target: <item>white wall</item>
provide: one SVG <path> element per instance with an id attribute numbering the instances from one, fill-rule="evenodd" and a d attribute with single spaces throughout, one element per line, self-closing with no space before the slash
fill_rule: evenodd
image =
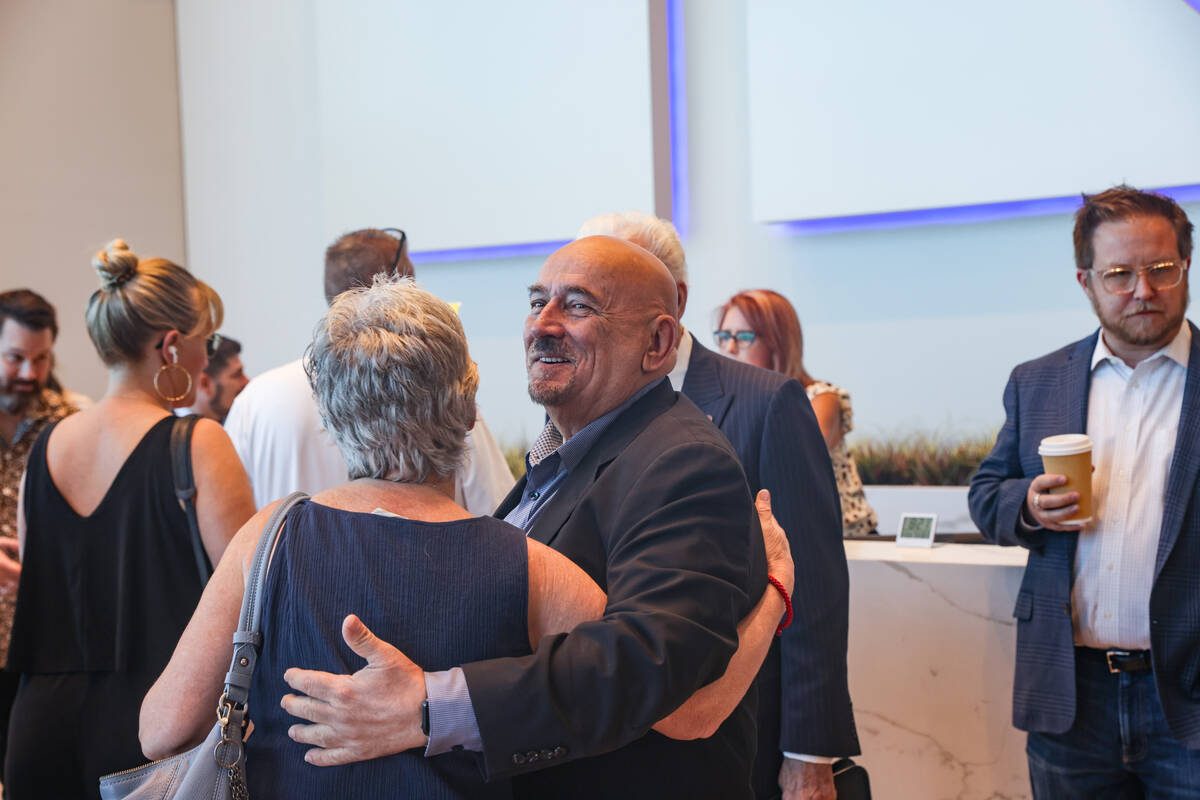
<path id="1" fill-rule="evenodd" d="M 807 236 L 752 222 L 745 5 L 727 0 L 689 0 L 685 9 L 691 203 L 690 234 L 685 238 L 692 278 L 692 292 L 684 322 L 704 338 L 711 329 L 711 311 L 738 289 L 763 286 L 776 289 L 792 299 L 804 324 L 807 366 L 814 375 L 841 384 L 852 393 L 858 434 L 886 434 L 919 428 L 968 432 L 990 431 L 1002 422 L 1001 392 L 1012 366 L 1091 333 L 1096 322 L 1074 279 L 1069 214 L 962 225 L 905 228 Z M 484 409 L 492 428 L 508 438 L 533 436 L 542 418 L 525 397 L 520 345 L 526 286 L 540 265 L 539 257 L 503 260 L 421 265 L 419 275 L 427 287 L 445 297 L 464 301 L 463 319 L 482 373 Z M 1200 203 L 1184 204 L 1192 219 L 1200 221 Z M 1146 132 L 1146 147 L 1153 146 L 1153 132 Z"/>
<path id="2" fill-rule="evenodd" d="M 748 0 L 750 111 L 754 218 L 763 221 L 816 218 L 1068 196 L 1125 181 L 1146 187 L 1200 183 L 1200 151 L 1193 145 L 1200 118 L 1196 81 L 1200 71 L 1200 15 L 1179 0 L 1146 0 L 1099 3 L 1088 0 L 1013 0 L 988 7 L 956 0 L 839 3 Z"/>
<path id="3" fill-rule="evenodd" d="M 189 197 L 202 188 L 206 203 L 189 203 L 188 216 L 212 227 L 231 216 L 249 221 L 259 233 L 234 244 L 220 235 L 184 242 L 172 5 L 164 0 L 112 0 L 102 3 L 5 0 L 0 4 L 0 117 L 0 229 L 7 243 L 3 286 L 30 285 L 58 304 L 64 322 L 59 356 L 65 381 L 94 395 L 103 389 L 103 374 L 83 330 L 82 309 L 95 285 L 89 255 L 113 235 L 125 236 L 140 253 L 178 258 L 219 289 L 229 306 L 228 333 L 243 340 L 251 373 L 298 355 L 323 307 L 319 274 L 329 234 L 322 230 L 322 183 L 312 155 L 318 78 L 282 67 L 315 44 L 312 19 L 297 18 L 285 0 L 240 3 L 253 18 L 243 28 L 214 30 L 230 38 L 221 73 L 193 84 L 183 75 L 183 150 L 232 161 L 231 180 L 190 173 Z M 685 323 L 705 338 L 713 308 L 737 289 L 767 285 L 791 297 L 805 326 L 807 361 L 812 373 L 845 386 L 853 395 L 858 432 L 869 434 L 916 426 L 979 431 L 1000 424 L 1002 387 L 1012 365 L 1091 332 L 1095 321 L 1072 276 L 1069 216 L 805 236 L 751 221 L 747 23 L 744 3 L 733 0 L 690 0 L 685 4 L 691 218 L 687 245 L 693 286 Z M 520 335 L 528 286 L 542 260 L 541 256 L 420 264 L 417 273 L 427 287 L 449 300 L 463 301 L 462 317 L 482 376 L 480 403 L 493 430 L 508 441 L 531 438 L 542 416 L 526 397 Z M 237 133 L 236 148 L 218 139 L 189 136 L 188 95 L 220 95 L 235 84 L 264 102 L 246 104 L 239 115 L 204 120 Z M 233 0 L 178 4 L 179 28 L 217 24 L 204 10 Z M 564 191 L 587 192 L 565 175 Z M 453 208 L 453 196 L 430 199 Z M 1184 207 L 1200 220 L 1200 203 Z M 1151 127 L 1144 146 L 1155 146 Z"/>
<path id="4" fill-rule="evenodd" d="M 184 236 L 178 101 L 173 7 L 167 0 L 56 0 L 3 0 L 0 4 L 0 188 L 0 239 L 4 244 L 0 268 L 0 289 L 28 287 L 46 296 L 58 309 L 60 332 L 56 355 L 63 384 L 96 397 L 106 388 L 106 374 L 85 332 L 84 310 L 88 297 L 100 285 L 90 265 L 92 255 L 111 239 L 120 235 L 141 255 L 184 260 Z"/>

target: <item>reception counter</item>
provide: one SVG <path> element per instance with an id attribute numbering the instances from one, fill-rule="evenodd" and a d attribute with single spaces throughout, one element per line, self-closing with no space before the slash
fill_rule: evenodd
<path id="1" fill-rule="evenodd" d="M 863 755 L 859 760 L 870 772 L 873 794 L 878 800 L 911 799 L 1031 798 L 1024 752 L 1025 735 L 1011 726 L 1011 700 L 1015 631 L 1012 612 L 1026 558 L 1026 550 L 981 544 L 936 544 L 931 548 L 900 547 L 889 541 L 845 541 L 850 574 L 849 683 Z"/>

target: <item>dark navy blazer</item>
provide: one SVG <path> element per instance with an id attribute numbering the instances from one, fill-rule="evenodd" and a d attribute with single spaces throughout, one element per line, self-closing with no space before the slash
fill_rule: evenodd
<path id="1" fill-rule="evenodd" d="M 675 741 L 648 729 L 703 686 L 722 675 L 737 646 L 737 625 L 758 601 L 768 584 L 761 529 L 735 451 L 691 401 L 673 391 L 665 378 L 618 416 L 566 477 L 526 533 L 563 554 L 587 572 L 608 595 L 605 617 L 543 640 L 533 656 L 465 664 L 463 668 L 481 734 L 488 777 L 514 775 L 514 795 L 521 798 L 695 798 L 699 800 L 745 800 L 751 796 L 750 778 L 755 747 L 754 688 L 711 738 Z M 496 511 L 500 517 L 516 506 L 527 487 L 523 477 Z"/>
<path id="2" fill-rule="evenodd" d="M 693 347 L 682 390 L 719 428 L 736 450 L 752 492 L 769 489 L 775 516 L 788 535 L 795 564 L 794 622 L 770 651 L 759 680 L 759 796 L 777 776 L 781 751 L 828 756 L 850 756 L 860 753 L 847 684 L 848 573 L 842 536 L 841 505 L 828 451 L 802 384 L 781 374 L 742 363 L 707 350 L 693 336 Z"/>
<path id="3" fill-rule="evenodd" d="M 1017 522 L 1031 480 L 1044 471 L 1036 449 L 1043 436 L 1067 433 L 1085 433 L 1092 358 L 1099 331 L 1087 338 L 1014 369 L 1004 392 L 1006 419 L 994 447 L 971 482 L 969 502 L 972 517 L 986 538 L 1002 545 L 1022 545 L 1031 550 L 1013 615 L 1017 618 L 1017 646 L 1014 691 L 1014 725 L 1028 731 L 1060 733 L 1071 728 L 1076 703 L 1073 636 L 1070 601 L 1078 533 L 1040 530 L 1024 535 Z M 1192 337 L 1180 422 L 1164 495 L 1164 509 L 1149 607 L 1152 658 L 1158 691 L 1171 731 L 1186 748 L 1200 748 L 1200 485 L 1200 334 L 1190 322 Z"/>

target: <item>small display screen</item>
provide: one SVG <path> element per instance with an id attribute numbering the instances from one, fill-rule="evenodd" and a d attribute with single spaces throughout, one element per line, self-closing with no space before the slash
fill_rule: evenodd
<path id="1" fill-rule="evenodd" d="M 934 522 L 932 519 L 919 517 L 905 517 L 900 528 L 899 537 L 903 539 L 925 539 L 930 538 L 933 528 Z"/>

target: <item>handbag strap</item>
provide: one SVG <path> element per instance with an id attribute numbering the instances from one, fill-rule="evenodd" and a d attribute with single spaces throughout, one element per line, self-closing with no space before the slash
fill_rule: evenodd
<path id="1" fill-rule="evenodd" d="M 193 430 L 199 418 L 195 414 L 177 418 L 173 424 L 170 440 L 170 447 L 173 481 L 177 500 L 185 513 L 188 523 L 191 545 L 202 587 L 207 583 L 212 571 L 210 562 L 204 549 L 199 530 L 195 506 L 195 489 L 191 458 L 191 442 Z"/>
<path id="2" fill-rule="evenodd" d="M 225 680 L 224 692 L 218 704 L 218 719 L 224 730 L 222 744 L 235 745 L 236 753 L 217 751 L 218 764 L 229 767 L 241 759 L 241 735 L 250 685 L 262 643 L 260 628 L 262 608 L 262 594 L 272 553 L 287 514 L 298 503 L 308 498 L 307 494 L 297 491 L 280 501 L 265 525 L 258 541 L 246 580 L 238 627 L 233 636 L 233 656 Z"/>

